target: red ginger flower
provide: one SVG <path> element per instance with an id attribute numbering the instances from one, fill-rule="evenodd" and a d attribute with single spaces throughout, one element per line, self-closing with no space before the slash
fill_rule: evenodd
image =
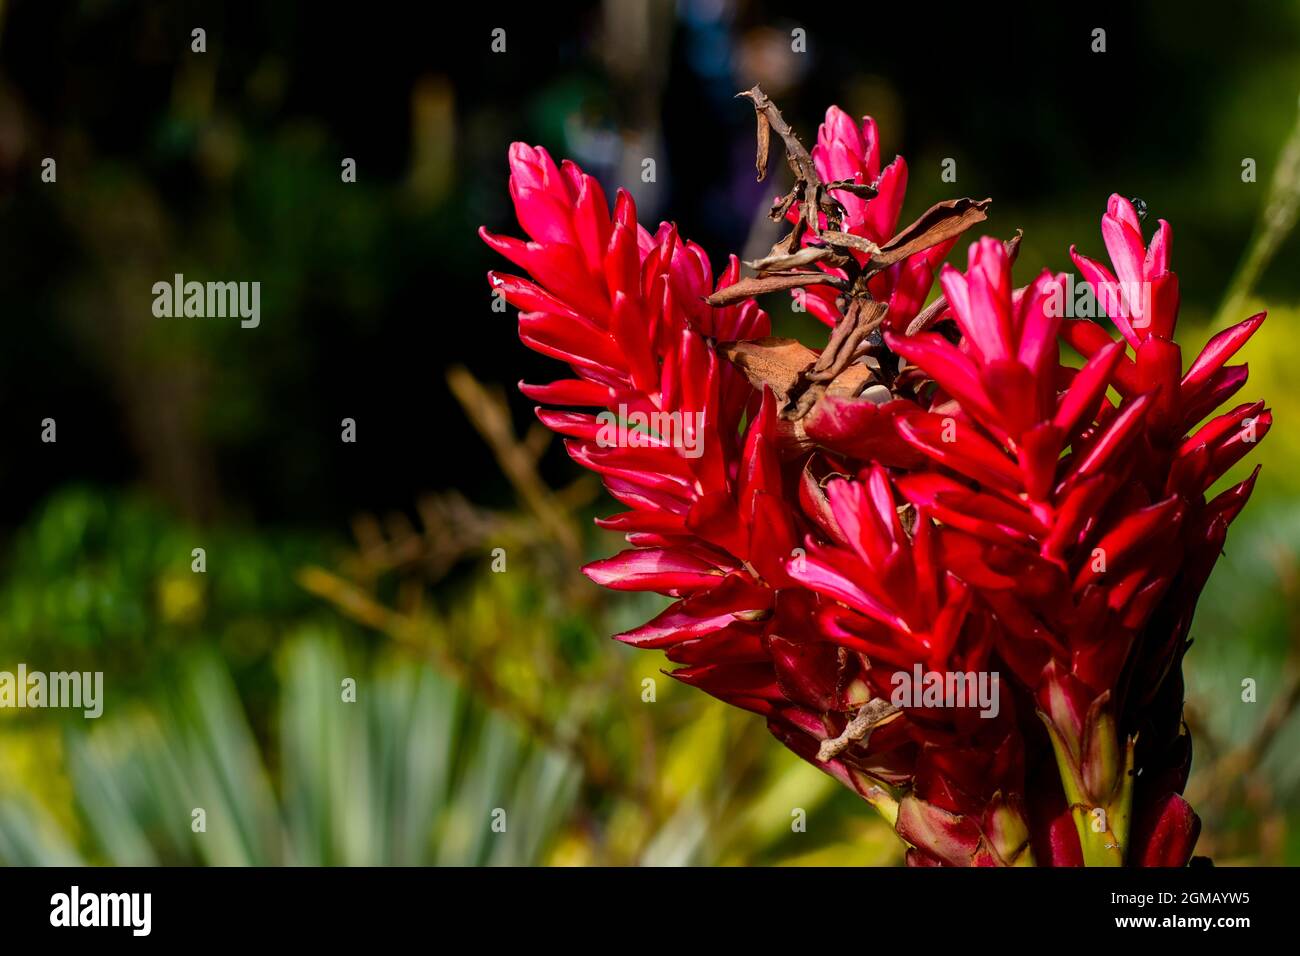
<path id="1" fill-rule="evenodd" d="M 714 342 L 765 337 L 768 319 L 752 300 L 711 309 L 702 298 L 739 280 L 735 257 L 715 288 L 706 255 L 664 223 L 653 236 L 637 224 L 631 197 L 620 192 L 611 219 L 599 186 L 569 162 L 557 168 L 545 151 L 516 144 L 510 152 L 512 197 L 529 242 L 482 236 L 537 281 L 493 274 L 490 279 L 520 310 L 520 336 L 530 347 L 570 363 L 577 378 L 522 389 L 533 398 L 667 423 L 678 431 L 612 443 L 602 437 L 609 416 L 538 410 L 541 421 L 569 438 L 567 449 L 632 510 L 599 523 L 626 533 L 633 549 L 584 569 L 593 580 L 617 589 L 658 591 L 678 600 L 649 623 L 618 637 L 686 665 L 673 675 L 765 717 L 775 736 L 875 804 L 909 844 L 908 862 L 918 865 L 1116 864 L 1181 865 L 1190 857 L 1199 823 L 1181 796 L 1191 753 L 1181 722 L 1181 661 L 1196 600 L 1255 475 L 1207 502 L 1205 492 L 1271 425 L 1262 403 L 1240 406 L 1186 434 L 1245 382 L 1245 367 L 1225 364 L 1263 319 L 1259 315 L 1215 337 L 1184 375 L 1173 333 L 1178 303 L 1165 222 L 1147 249 L 1131 204 L 1112 196 L 1102 230 L 1115 270 L 1073 253 L 1123 339 L 1090 322 L 1062 318 L 1067 279 L 1044 272 L 1028 288 L 1014 289 L 1007 246 L 988 238 L 972 245 L 965 274 L 946 267 L 941 278 L 958 344 L 935 332 L 903 335 L 928 290 L 932 268 L 952 242 L 922 250 L 869 277 L 871 297 L 890 303 L 875 368 L 895 397 L 885 403 L 833 392 L 821 397 L 794 443 L 771 391 L 758 391 L 713 349 Z M 811 156 L 823 181 L 876 184 L 873 199 L 835 188 L 844 231 L 878 245 L 897 225 L 906 173 L 900 158 L 881 175 L 874 123 L 855 124 L 832 108 Z M 897 675 L 910 671 L 995 674 L 1003 703 L 992 716 L 970 706 L 888 705 Z M 829 324 L 839 320 L 833 289 L 810 287 L 809 306 Z M 1087 360 L 1079 370 L 1061 364 L 1058 338 Z M 898 356 L 913 366 L 894 377 Z"/>

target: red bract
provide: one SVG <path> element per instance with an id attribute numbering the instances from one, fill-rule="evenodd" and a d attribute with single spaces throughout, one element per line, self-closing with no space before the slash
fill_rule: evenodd
<path id="1" fill-rule="evenodd" d="M 599 524 L 625 533 L 632 548 L 584 569 L 593 581 L 615 589 L 655 591 L 676 599 L 660 615 L 618 639 L 667 653 L 678 679 L 761 715 L 783 743 L 860 793 L 897 828 L 913 865 L 1185 865 L 1200 825 L 1181 795 L 1192 753 L 1182 720 L 1181 662 L 1196 601 L 1256 475 L 1207 500 L 1206 491 L 1269 430 L 1272 415 L 1257 401 L 1203 421 L 1246 382 L 1245 366 L 1226 364 L 1264 319 L 1260 314 L 1216 336 L 1185 372 L 1174 334 L 1178 304 L 1169 226 L 1161 221 L 1148 248 L 1132 204 L 1113 195 L 1101 225 L 1112 268 L 1070 251 L 1119 338 L 1097 321 L 1067 314 L 1076 303 L 1071 278 L 1046 272 L 1021 289 L 1012 280 L 1013 245 L 984 237 L 970 246 L 966 271 L 942 268 L 943 300 L 918 317 L 936 267 L 967 223 L 951 224 L 970 201 L 937 207 L 894 240 L 907 172 L 900 158 L 881 171 L 874 121 L 858 126 L 832 107 L 788 203 L 779 209 L 796 227 L 761 268 L 756 291 L 799 286 L 812 312 L 837 330 L 823 356 L 768 334 L 768 319 L 752 299 L 714 294 L 741 281 L 735 257 L 715 286 L 707 256 L 664 223 L 652 235 L 637 223 L 632 198 L 620 191 L 611 217 L 599 185 L 569 162 L 557 167 L 543 148 L 512 146 L 510 189 L 527 242 L 481 234 L 534 280 L 491 273 L 490 282 L 518 307 L 524 344 L 570 364 L 575 377 L 522 390 L 539 401 L 598 411 L 537 411 L 628 510 Z M 1062 360 L 1062 341 L 1083 357 L 1079 368 Z M 802 147 L 784 132 L 797 176 Z M 756 109 L 780 117 L 755 89 Z"/>
<path id="2" fill-rule="evenodd" d="M 558 168 L 544 149 L 515 144 L 510 150 L 511 196 L 530 243 L 481 232 L 484 240 L 531 274 L 536 281 L 492 273 L 488 278 L 520 310 L 520 338 L 535 350 L 570 363 L 576 377 L 542 386 L 520 385 L 524 393 L 537 400 L 604 409 L 621 425 L 637 416 L 677 415 L 682 432 L 675 443 L 651 428 L 626 433 L 637 437 L 620 444 L 600 440 L 607 424 L 594 414 L 538 409 L 539 419 L 564 436 L 571 457 L 600 474 L 609 493 L 632 510 L 601 521 L 603 527 L 624 532 L 635 548 L 584 569 L 594 581 L 621 589 L 655 591 L 681 599 L 657 618 L 620 639 L 649 648 L 687 644 L 676 657 L 688 661 L 691 641 L 707 635 L 736 644 L 735 660 L 754 656 L 761 626 L 746 620 L 772 608 L 772 589 L 758 568 L 778 583 L 783 580 L 779 560 L 793 545 L 793 529 L 781 495 L 781 481 L 770 439 L 772 414 L 751 415 L 743 436 L 739 427 L 747 409 L 757 412 L 759 403 L 744 375 L 716 355 L 708 340 L 758 338 L 768 333 L 768 316 L 752 302 L 715 310 L 702 303 L 705 295 L 737 281 L 740 266 L 735 257 L 715 288 L 708 259 L 698 246 L 680 239 L 674 226 L 662 224 L 653 236 L 637 223 L 633 198 L 620 190 L 611 219 L 600 185 L 568 161 Z M 679 676 L 706 686 L 734 678 L 713 667 L 690 668 Z M 698 447 L 704 453 L 690 457 L 685 446 Z M 747 696 L 743 688 L 730 697 L 742 702 Z"/>

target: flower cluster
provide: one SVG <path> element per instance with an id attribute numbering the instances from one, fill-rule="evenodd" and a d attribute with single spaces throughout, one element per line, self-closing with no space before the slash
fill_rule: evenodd
<path id="1" fill-rule="evenodd" d="M 1215 336 L 1186 371 L 1174 334 L 1179 300 L 1168 225 L 1161 221 L 1148 245 L 1132 203 L 1112 195 L 1101 226 L 1111 267 L 1070 250 L 1114 327 L 1063 315 L 1068 277 L 1046 271 L 1019 289 L 1011 277 L 1017 243 L 983 237 L 970 246 L 965 272 L 941 263 L 983 204 L 942 203 L 895 237 L 908 174 L 901 157 L 882 169 L 876 127 L 830 108 L 810 155 L 783 132 L 797 186 L 773 211 L 795 229 L 746 280 L 734 255 L 716 283 L 708 256 L 665 222 L 653 234 L 638 223 L 633 198 L 620 191 L 611 212 L 599 184 L 570 162 L 557 165 L 542 147 L 512 146 L 510 192 L 527 241 L 480 234 L 531 279 L 491 272 L 489 281 L 518 309 L 522 341 L 570 365 L 574 377 L 521 389 L 544 406 L 537 414 L 627 510 L 598 523 L 625 534 L 631 548 L 583 569 L 593 581 L 613 589 L 658 592 L 674 603 L 618 640 L 667 654 L 677 679 L 765 717 L 776 738 L 859 793 L 893 823 L 913 865 L 1185 865 L 1200 825 L 1182 795 L 1192 751 L 1182 720 L 1181 663 L 1197 598 L 1256 476 L 1207 499 L 1207 490 L 1267 432 L 1272 419 L 1261 401 L 1214 414 L 1246 381 L 1246 365 L 1228 362 L 1264 319 L 1259 314 Z M 790 288 L 834 333 L 821 352 L 769 335 L 769 319 L 750 294 Z M 912 674 L 990 677 L 1000 704 L 897 696 Z M 636 413 L 640 422 L 675 422 L 676 432 L 642 428 L 636 441 L 607 441 L 604 421 Z M 778 113 L 756 100 L 760 121 L 782 131 Z M 923 309 L 937 274 L 942 296 Z"/>

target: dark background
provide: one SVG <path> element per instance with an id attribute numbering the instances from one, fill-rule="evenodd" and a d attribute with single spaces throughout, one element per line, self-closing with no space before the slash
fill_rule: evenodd
<path id="1" fill-rule="evenodd" d="M 1065 268 L 1069 240 L 1098 254 L 1097 222 L 1111 190 L 1145 199 L 1154 217 L 1173 221 L 1183 294 L 1194 317 L 1211 313 L 1246 245 L 1265 186 L 1235 189 L 1241 155 L 1259 159 L 1262 181 L 1295 111 L 1297 21 L 1294 5 L 1153 3 L 1066 13 L 1055 5 L 878 6 L 854 14 L 837 4 L 777 6 L 719 1 L 656 5 L 653 49 L 639 62 L 604 34 L 639 22 L 627 3 L 446 10 L 438 5 L 381 5 L 348 14 L 309 4 L 15 3 L 5 11 L 0 42 L 4 78 L 0 103 L 0 289 L 12 332 L 0 362 L 0 413 L 18 454 L 0 465 L 0 522 L 14 526 L 49 490 L 68 481 L 143 483 L 196 518 L 238 515 L 260 522 L 341 524 L 358 508 L 405 508 L 417 493 L 446 484 L 498 495 L 504 486 L 442 384 L 442 367 L 460 361 L 488 380 L 545 380 L 549 363 L 518 346 L 512 317 L 491 313 L 483 273 L 498 264 L 473 234 L 478 225 L 510 232 L 505 149 L 516 138 L 574 157 L 614 186 L 621 142 L 653 135 L 660 182 L 641 204 L 644 220 L 670 215 L 719 262 L 744 246 L 756 209 L 776 187 L 751 181 L 752 116 L 731 97 L 761 75 L 809 143 L 827 103 L 878 115 L 887 158 L 902 151 L 912 167 L 907 216 L 953 189 L 937 177 L 942 157 L 958 159 L 960 194 L 994 197 L 991 230 L 1028 229 L 1022 269 Z M 242 331 L 229 321 L 176 320 L 183 356 L 143 355 L 130 342 L 163 337 L 147 312 L 151 283 L 181 270 L 192 279 L 261 279 L 262 328 Z M 781 63 L 780 31 L 806 28 L 809 52 L 794 66 Z M 40 418 L 58 420 L 58 449 L 38 447 Z M 347 415 L 359 421 L 358 445 L 340 443 L 338 421 Z M 58 159 L 58 185 L 39 183 L 40 158 Z M 1291 270 L 1272 269 L 1268 287 L 1295 292 Z M 189 52 L 191 26 L 207 28 L 208 53 Z M 359 182 L 339 182 L 341 157 L 357 159 Z M 507 54 L 489 52 L 492 27 L 507 27 Z M 1090 53 L 1092 27 L 1107 29 L 1107 53 Z M 568 468 L 557 453 L 547 470 Z"/>

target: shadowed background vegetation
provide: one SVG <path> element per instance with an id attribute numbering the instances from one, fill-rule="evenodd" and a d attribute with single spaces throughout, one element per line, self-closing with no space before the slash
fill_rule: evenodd
<path id="1" fill-rule="evenodd" d="M 670 216 L 719 263 L 771 244 L 761 213 L 780 183 L 753 183 L 752 111 L 732 96 L 759 81 L 810 143 L 827 104 L 878 117 L 886 157 L 904 153 L 911 171 L 905 219 L 953 193 L 993 199 L 988 232 L 1026 231 L 1016 272 L 1069 268 L 1068 244 L 1100 254 L 1099 220 L 1111 191 L 1139 198 L 1173 226 L 1185 352 L 1220 327 L 1266 307 L 1271 317 L 1243 354 L 1252 369 L 1246 397 L 1269 399 L 1278 424 L 1253 457 L 1265 470 L 1202 602 L 1186 667 L 1196 755 L 1189 795 L 1206 823 L 1198 851 L 1221 863 L 1300 863 L 1300 437 L 1294 380 L 1299 324 L 1300 3 L 1245 2 L 1232 9 L 1164 1 L 1070 14 L 1037 6 L 930 11 L 709 0 L 626 0 L 461 12 L 383 4 L 338 17 L 312 5 L 33 1 L 0 4 L 0 429 L 0 670 L 103 670 L 107 702 L 98 722 L 64 712 L 0 710 L 0 863 L 898 863 L 902 847 L 864 804 L 769 739 L 760 719 L 730 710 L 662 675 L 663 660 L 607 640 L 657 610 L 652 597 L 602 594 L 576 568 L 620 543 L 589 522 L 614 506 L 542 431 L 513 383 L 555 378 L 556 366 L 519 345 L 512 314 L 493 313 L 484 273 L 498 264 L 473 234 L 479 225 L 515 234 L 506 189 L 508 143 L 523 138 L 634 192 L 644 221 Z M 241 330 L 236 319 L 155 319 L 150 287 L 179 273 L 188 279 L 261 282 L 261 327 Z M 816 321 L 768 302 L 780 330 L 816 343 Z M 939 180 L 944 158 L 957 160 L 957 187 Z M 57 420 L 57 444 L 40 442 L 42 419 Z M 357 420 L 356 444 L 340 441 L 342 418 Z M 57 183 L 40 181 L 43 158 L 57 159 Z M 792 29 L 807 30 L 807 53 L 791 53 Z M 193 28 L 206 29 L 207 53 L 190 52 Z M 356 159 L 357 183 L 340 182 L 343 158 Z M 357 681 L 357 704 L 340 702 L 343 679 Z M 206 549 L 207 572 L 189 570 L 194 547 Z M 1093 28 L 1106 29 L 1107 52 L 1091 53 Z M 506 53 L 489 50 L 494 27 L 506 29 Z M 1240 700 L 1245 677 L 1259 682 L 1257 702 Z M 207 832 L 191 832 L 193 809 L 205 809 Z M 1256 161 L 1258 182 L 1242 182 L 1243 159 Z M 655 182 L 640 180 L 645 157 L 656 159 Z"/>

